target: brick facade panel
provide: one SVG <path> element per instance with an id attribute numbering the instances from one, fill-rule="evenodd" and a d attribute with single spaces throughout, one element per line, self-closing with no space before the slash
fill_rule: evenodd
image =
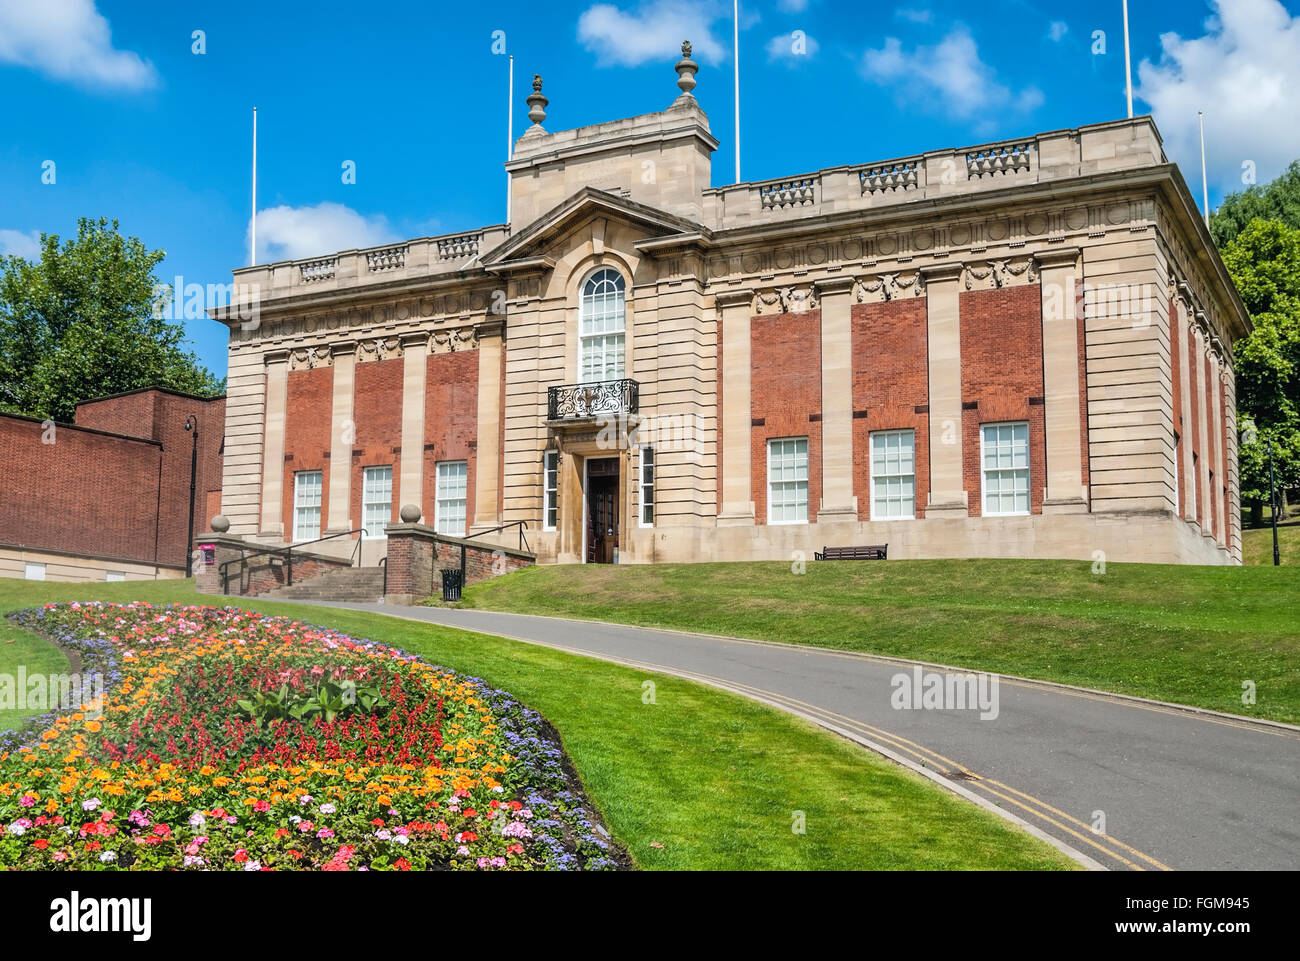
<path id="1" fill-rule="evenodd" d="M 808 505 L 809 523 L 814 522 L 821 497 L 821 317 L 819 309 L 805 312 L 751 317 L 751 497 L 755 505 L 755 523 L 761 525 L 767 523 L 767 443 L 771 438 L 807 437 L 809 462 Z"/>

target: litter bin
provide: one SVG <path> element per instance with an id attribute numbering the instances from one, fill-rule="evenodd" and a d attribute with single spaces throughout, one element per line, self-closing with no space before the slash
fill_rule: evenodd
<path id="1" fill-rule="evenodd" d="M 442 570 L 442 600 L 447 601 L 461 601 L 463 581 L 463 572 L 458 569 L 447 568 Z"/>

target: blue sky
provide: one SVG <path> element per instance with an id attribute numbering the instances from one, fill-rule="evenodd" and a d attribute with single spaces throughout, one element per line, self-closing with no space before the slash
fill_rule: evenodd
<path id="1" fill-rule="evenodd" d="M 229 283 L 231 268 L 247 263 L 251 107 L 259 107 L 259 243 L 264 261 L 495 224 L 504 221 L 507 57 L 492 53 L 496 30 L 515 59 L 515 133 L 525 130 L 530 78 L 541 72 L 550 101 L 546 127 L 557 130 L 665 108 L 677 93 L 673 64 L 688 36 L 702 65 L 695 92 L 722 144 L 712 160 L 715 186 L 733 180 L 731 6 L 728 0 L 444 4 L 424 2 L 180 3 L 140 0 L 0 0 L 0 98 L 6 117 L 0 141 L 0 253 L 31 254 L 40 231 L 69 235 L 79 216 L 118 218 L 123 230 L 168 253 L 159 273 L 166 282 Z M 1092 2 L 911 0 L 896 4 L 841 0 L 767 0 L 740 4 L 742 178 L 755 180 L 1114 119 L 1125 113 L 1121 1 Z M 1196 109 L 1205 109 L 1212 203 L 1242 184 L 1243 162 L 1264 183 L 1300 154 L 1300 0 L 1133 0 L 1130 7 L 1136 113 L 1154 112 L 1171 156 L 1199 192 Z M 201 319 L 185 322 L 196 352 L 215 373 L 225 374 L 224 327 Z M 356 164 L 356 183 L 342 183 L 343 162 Z M 202 30 L 206 53 L 193 53 L 195 30 Z M 47 161 L 54 161 L 55 183 L 42 183 Z"/>

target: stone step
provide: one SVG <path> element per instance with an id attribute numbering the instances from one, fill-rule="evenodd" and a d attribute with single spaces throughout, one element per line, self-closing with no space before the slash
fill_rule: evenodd
<path id="1" fill-rule="evenodd" d="M 274 590 L 260 596 L 273 599 L 326 600 L 351 601 L 374 601 L 382 597 L 383 590 L 384 572 L 380 567 L 336 569 Z"/>

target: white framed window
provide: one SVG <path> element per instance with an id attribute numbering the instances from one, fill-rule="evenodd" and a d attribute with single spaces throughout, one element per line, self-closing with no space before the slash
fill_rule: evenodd
<path id="1" fill-rule="evenodd" d="M 35 580 L 44 581 L 46 572 L 46 564 L 38 562 L 26 562 L 24 568 L 24 578 L 27 580 Z"/>
<path id="2" fill-rule="evenodd" d="M 321 532 L 322 471 L 295 472 L 294 479 L 294 501 L 293 540 L 298 542 L 319 539 Z"/>
<path id="3" fill-rule="evenodd" d="M 363 468 L 363 490 L 362 509 L 364 538 L 385 538 L 384 528 L 392 521 L 392 466 L 377 466 Z"/>
<path id="4" fill-rule="evenodd" d="M 583 284 L 580 295 L 579 316 L 579 383 L 589 383 L 623 379 L 625 375 L 625 283 L 621 273 L 611 268 L 601 268 L 592 273 Z"/>
<path id="5" fill-rule="evenodd" d="M 106 582 L 121 582 L 125 581 L 125 572 L 108 570 L 105 578 Z"/>
<path id="6" fill-rule="evenodd" d="M 467 488 L 467 461 L 441 461 L 437 466 L 436 496 L 435 503 L 435 530 L 439 533 L 462 537 L 466 534 Z"/>
<path id="7" fill-rule="evenodd" d="M 544 500 L 544 509 L 543 530 L 556 530 L 558 515 L 558 450 L 546 450 L 544 454 L 543 462 Z"/>
<path id="8" fill-rule="evenodd" d="M 1030 514 L 1030 481 L 1028 427 L 1027 421 L 981 425 L 982 513 L 987 516 Z"/>
<path id="9" fill-rule="evenodd" d="M 654 523 L 655 497 L 655 454 L 652 446 L 642 446 L 640 450 L 639 501 L 639 523 L 641 527 L 652 527 Z"/>
<path id="10" fill-rule="evenodd" d="M 767 473 L 768 481 L 768 507 L 767 518 L 769 524 L 787 524 L 808 523 L 808 439 L 804 437 L 769 440 Z"/>
<path id="11" fill-rule="evenodd" d="M 915 432 L 911 429 L 875 431 L 870 434 L 871 468 L 870 487 L 872 520 L 915 519 Z"/>

